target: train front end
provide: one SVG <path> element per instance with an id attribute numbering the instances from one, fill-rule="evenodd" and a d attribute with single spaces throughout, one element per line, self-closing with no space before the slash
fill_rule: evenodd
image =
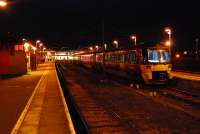
<path id="1" fill-rule="evenodd" d="M 149 48 L 143 49 L 142 55 L 143 64 L 140 64 L 140 68 L 142 77 L 145 83 L 148 84 L 166 84 L 171 78 L 172 80 L 171 69 L 172 71 L 171 57 L 169 49 L 164 47 L 151 47 Z"/>

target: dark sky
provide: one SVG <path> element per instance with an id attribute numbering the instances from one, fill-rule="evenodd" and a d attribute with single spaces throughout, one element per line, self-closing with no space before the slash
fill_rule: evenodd
<path id="1" fill-rule="evenodd" d="M 168 38 L 164 32 L 164 26 L 170 26 L 173 30 L 173 37 L 177 48 L 190 48 L 195 47 L 195 38 L 200 37 L 200 10 L 198 2 L 192 0 L 188 1 L 174 0 L 160 1 L 154 0 L 103 0 L 105 1 L 97 0 L 25 0 L 11 0 L 9 9 L 5 11 L 0 10 L 0 26 L 1 24 L 0 32 L 10 31 L 31 39 L 36 39 L 41 38 L 50 46 L 59 46 L 74 47 L 87 45 L 98 42 L 101 42 L 102 36 L 102 20 L 104 20 L 105 26 L 105 38 L 108 43 L 117 38 L 123 44 L 127 44 L 130 34 L 136 34 L 139 42 L 157 40 L 163 40 Z"/>

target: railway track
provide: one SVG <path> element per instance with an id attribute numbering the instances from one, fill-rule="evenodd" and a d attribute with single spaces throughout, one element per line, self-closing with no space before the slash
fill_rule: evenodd
<path id="1" fill-rule="evenodd" d="M 198 109 L 200 109 L 200 96 L 196 95 L 190 93 L 185 91 L 181 91 L 180 89 L 172 88 L 167 88 L 169 89 L 165 89 L 161 91 L 162 94 L 175 99 L 181 101 L 190 105 L 197 108 Z"/>
<path id="2" fill-rule="evenodd" d="M 120 77 L 109 73 L 108 72 L 106 77 L 110 80 L 113 80 L 115 84 L 119 84 L 118 83 L 125 85 L 131 85 L 132 88 L 139 89 L 137 92 L 145 96 L 149 97 L 154 97 L 153 99 L 156 99 L 157 102 L 160 101 L 163 103 L 163 100 L 160 99 L 164 99 L 164 102 L 165 104 L 167 100 L 169 103 L 167 104 L 171 107 L 175 108 L 200 119 L 200 92 L 195 89 L 186 89 L 189 87 L 182 89 L 176 87 L 177 85 L 170 84 L 168 85 L 158 85 L 150 86 L 142 84 L 135 83 L 129 79 Z M 156 98 L 155 97 L 156 95 L 158 97 Z"/>
<path id="3" fill-rule="evenodd" d="M 134 122 L 131 116 L 128 116 L 132 113 L 128 112 L 128 114 L 129 115 L 124 114 L 124 110 L 127 111 L 129 106 L 125 105 L 124 109 L 122 106 L 118 104 L 120 102 L 115 102 L 119 100 L 118 99 L 112 98 L 112 92 L 110 95 L 110 86 L 114 87 L 114 89 L 118 90 L 118 86 L 114 86 L 112 82 L 108 80 L 101 81 L 105 78 L 103 77 L 105 76 L 99 75 L 99 77 L 95 77 L 96 79 L 91 81 L 96 84 L 95 85 L 95 90 L 86 90 L 87 88 L 91 89 L 94 88 L 93 86 L 89 87 L 91 86 L 84 87 L 84 93 L 87 92 L 91 95 L 91 93 L 93 97 L 89 96 L 87 96 L 85 100 L 91 99 L 96 101 L 95 102 L 96 106 L 99 106 L 105 111 L 104 114 L 108 114 L 108 117 L 101 117 L 97 120 L 98 124 L 100 123 L 101 128 L 98 128 L 94 127 L 95 122 L 91 121 L 99 116 L 95 115 L 95 117 L 92 117 L 92 115 L 88 115 L 85 111 L 83 107 L 79 104 L 78 104 L 81 109 L 82 112 L 85 116 L 89 126 L 92 133 L 123 133 L 121 134 L 128 133 L 132 133 L 136 134 L 143 133 L 159 133 L 155 126 L 153 125 L 149 125 L 152 123 L 147 123 L 149 124 L 148 129 L 146 127 L 143 122 L 142 122 L 135 120 Z M 94 77 L 91 73 L 88 74 L 87 70 L 83 69 L 81 69 L 82 72 L 78 73 L 82 76 Z M 106 122 L 111 125 L 108 125 L 102 124 L 101 120 L 106 118 Z M 87 106 L 87 104 L 79 99 L 78 103 L 84 104 L 82 105 Z M 108 92 L 109 94 L 108 96 L 104 96 L 104 92 Z M 98 95 L 97 91 L 104 91 Z M 143 116 L 143 114 L 136 114 L 136 116 Z M 158 130 L 160 131 L 164 134 L 165 134 L 164 130 Z M 85 96 L 81 93 L 81 95 L 79 90 L 79 92 L 80 97 L 81 96 Z M 75 72 L 79 72 L 81 70 L 75 70 Z M 119 125 L 112 125 L 110 124 L 115 124 L 117 123 Z M 73 96 L 78 96 L 75 94 L 73 94 Z M 84 86 L 84 83 L 80 84 Z M 141 119 L 140 117 L 137 118 Z M 93 111 L 92 108 L 91 111 Z M 76 89 L 78 88 L 77 86 Z M 95 108 L 97 107 L 92 107 Z"/>
<path id="4" fill-rule="evenodd" d="M 63 73 L 64 76 L 66 81 L 65 81 L 70 87 L 70 96 L 72 97 L 77 108 L 75 109 L 79 111 L 79 117 L 80 115 L 82 119 L 80 120 L 84 120 L 84 123 L 83 123 L 87 129 L 89 133 L 111 133 L 128 134 L 132 132 L 132 128 L 129 128 L 129 126 L 123 124 L 128 124 L 123 122 L 122 121 L 120 118 L 115 118 L 117 117 L 112 110 L 105 110 L 102 106 L 101 104 L 97 103 L 98 102 L 93 100 L 95 100 L 88 92 L 88 90 L 87 90 L 75 82 L 73 78 L 77 77 L 78 76 L 73 76 L 73 74 L 70 70 L 68 65 L 68 68 L 67 68 L 63 66 L 60 67 L 68 73 Z M 79 132 L 83 133 L 85 132 L 83 132 L 79 130 Z M 65 70 L 68 69 L 68 71 Z"/>
<path id="5" fill-rule="evenodd" d="M 132 81 L 126 78 L 123 78 L 115 75 L 111 75 L 110 72 L 107 77 L 111 80 L 112 78 L 112 80 L 124 85 L 131 85 L 133 88 L 138 89 L 140 90 L 136 91 L 141 94 L 149 97 L 150 96 L 160 96 L 165 97 L 165 101 L 167 99 L 172 103 L 176 103 L 174 104 L 177 105 L 181 104 L 183 107 L 183 109 L 187 109 L 189 110 L 185 113 L 188 113 L 196 117 L 200 118 L 200 92 L 198 91 L 194 91 L 197 89 L 182 89 L 175 87 L 177 86 L 172 84 L 166 85 L 156 85 L 151 86 L 142 84 L 135 83 Z M 174 101 L 170 101 L 172 100 L 174 100 Z M 180 102 L 178 103 L 175 102 Z"/>
<path id="6" fill-rule="evenodd" d="M 82 116 L 80 113 L 76 104 L 71 96 L 69 91 L 67 87 L 65 78 L 63 74 L 63 69 L 64 69 L 60 64 L 56 64 L 56 68 L 60 83 L 63 90 L 64 96 L 66 100 L 69 110 L 70 114 L 71 115 L 75 130 L 77 134 L 82 134 L 82 133 L 86 134 L 90 134 L 91 133 Z"/>
<path id="7" fill-rule="evenodd" d="M 196 118 L 195 114 L 190 114 L 194 111 L 186 112 L 180 112 L 180 108 L 177 114 L 177 107 L 173 107 L 177 101 L 177 100 L 164 94 L 164 88 L 160 89 L 159 87 L 152 87 L 141 85 L 139 89 L 129 87 L 130 81 L 126 80 L 121 80 L 114 76 L 110 76 L 108 77 L 102 74 L 101 72 L 97 73 L 88 69 L 79 66 L 73 67 L 73 65 L 67 65 L 61 67 L 65 70 L 64 73 L 65 79 L 68 79 L 67 84 L 70 88 L 70 93 L 76 101 L 76 105 L 85 122 L 91 133 L 146 133 L 160 133 L 165 134 L 174 132 L 179 131 L 179 132 L 190 133 L 192 129 L 195 132 L 200 132 L 197 126 L 198 123 L 192 119 Z M 157 96 L 153 97 L 149 96 L 150 92 L 156 92 Z M 173 94 L 181 94 L 181 92 L 169 91 Z M 159 116 L 160 112 L 165 113 L 166 117 Z M 187 122 L 184 120 L 190 120 L 190 124 L 184 124 Z M 165 120 L 168 123 L 163 123 L 163 117 Z M 170 104 L 166 107 L 162 105 Z M 184 92 L 186 96 L 189 94 Z M 181 124 L 181 127 L 177 125 L 177 124 Z M 150 107 L 157 107 L 155 109 Z M 189 130 L 182 130 L 186 128 Z M 171 108 L 171 103 L 173 105 Z M 173 118 L 176 120 L 171 120 Z M 176 130 L 172 129 L 176 128 Z"/>

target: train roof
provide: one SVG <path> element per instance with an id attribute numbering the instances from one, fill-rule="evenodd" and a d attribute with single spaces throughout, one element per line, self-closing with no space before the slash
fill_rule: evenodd
<path id="1" fill-rule="evenodd" d="M 166 48 L 168 47 L 164 44 L 166 43 L 160 42 L 150 41 L 152 42 L 146 42 L 138 43 L 137 46 L 139 48 L 143 48 L 156 47 L 161 47 Z"/>
<path id="2" fill-rule="evenodd" d="M 109 50 L 104 50 L 104 51 L 105 52 L 109 52 L 107 53 L 112 52 L 123 51 L 121 52 L 125 51 L 128 51 L 140 49 L 155 48 L 159 48 L 157 47 L 161 48 L 166 49 L 169 47 L 165 46 L 166 45 L 162 42 L 141 42 L 143 43 L 139 43 L 135 46 L 126 48 L 113 49 Z M 103 50 L 98 50 L 100 51 L 85 51 L 81 53 L 77 54 L 79 55 L 86 54 L 98 53 L 102 53 L 103 51 Z"/>

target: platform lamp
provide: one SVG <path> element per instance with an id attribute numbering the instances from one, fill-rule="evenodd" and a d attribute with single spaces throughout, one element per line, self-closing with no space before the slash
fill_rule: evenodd
<path id="1" fill-rule="evenodd" d="M 116 39 L 115 41 L 114 39 L 113 44 L 115 44 L 115 47 L 118 48 L 119 47 L 119 43 Z"/>
<path id="2" fill-rule="evenodd" d="M 0 8 L 6 8 L 8 4 L 7 1 L 3 0 L 0 0 Z"/>
<path id="3" fill-rule="evenodd" d="M 27 64 L 27 69 L 29 73 L 30 70 L 30 50 L 31 44 L 27 42 L 24 43 L 25 54 L 26 52 Z"/>
<path id="4" fill-rule="evenodd" d="M 135 47 L 137 43 L 137 39 L 136 35 L 132 35 L 131 38 L 132 41 L 133 39 L 135 43 Z"/>
<path id="5" fill-rule="evenodd" d="M 166 44 L 169 48 L 169 49 L 170 57 L 172 53 L 171 50 L 172 43 L 171 36 L 172 32 L 170 28 L 166 27 L 165 30 L 165 31 L 168 35 L 168 42 L 167 40 Z"/>

